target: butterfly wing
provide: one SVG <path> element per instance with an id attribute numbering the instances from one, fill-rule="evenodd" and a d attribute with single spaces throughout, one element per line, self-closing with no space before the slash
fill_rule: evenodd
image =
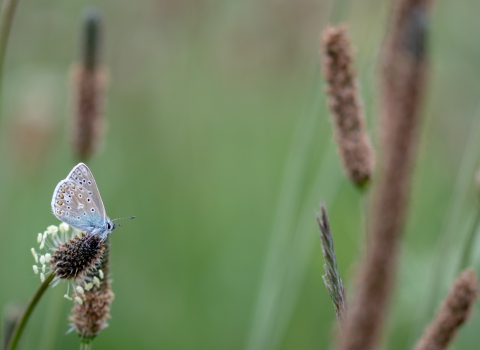
<path id="1" fill-rule="evenodd" d="M 80 187 L 84 189 L 88 195 L 86 200 L 89 205 L 89 207 L 93 206 L 97 214 L 101 215 L 101 217 L 106 221 L 106 215 L 103 203 L 99 191 L 92 173 L 88 167 L 83 163 L 78 163 L 72 170 L 67 177 L 67 179 L 77 183 Z M 88 198 L 90 198 L 91 202 L 88 201 Z"/>
<path id="2" fill-rule="evenodd" d="M 91 172 L 85 164 L 80 163 L 72 169 L 67 178 L 59 182 L 54 192 L 51 205 L 55 216 L 59 219 L 80 230 L 90 233 L 95 233 L 103 230 L 106 224 L 106 216 L 104 207 L 95 181 Z"/>

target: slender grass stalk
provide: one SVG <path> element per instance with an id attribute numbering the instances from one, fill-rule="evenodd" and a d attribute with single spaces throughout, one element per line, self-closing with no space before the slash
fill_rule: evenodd
<path id="1" fill-rule="evenodd" d="M 346 11 L 346 9 L 351 1 L 345 0 L 333 0 L 331 6 L 329 18 L 330 18 L 332 23 L 336 23 L 341 21 L 342 17 Z"/>
<path id="2" fill-rule="evenodd" d="M 289 240 L 294 228 L 296 216 L 301 203 L 301 194 L 309 158 L 307 156 L 316 135 L 315 125 L 319 108 L 319 100 L 317 97 L 313 111 L 305 113 L 299 122 L 294 141 L 287 161 L 281 190 L 269 244 L 259 292 L 257 299 L 253 321 L 247 340 L 246 349 L 253 350 L 265 349 L 270 342 L 273 331 L 276 310 L 278 306 L 280 289 L 282 284 L 283 269 L 279 266 L 283 266 L 284 257 L 288 254 Z M 317 80 L 313 93 L 319 97 L 319 85 Z"/>
<path id="3" fill-rule="evenodd" d="M 22 314 L 25 306 L 17 303 L 9 303 L 6 307 L 3 313 L 2 318 L 2 324 L 1 345 L 1 349 L 4 350 L 6 349 L 9 342 L 17 324 Z"/>
<path id="4" fill-rule="evenodd" d="M 26 307 L 21 317 L 19 322 L 14 331 L 11 339 L 8 346 L 7 345 L 7 350 L 14 350 L 17 346 L 32 312 L 49 286 L 50 282 L 54 279 L 55 275 L 56 274 L 50 273 L 38 288 Z"/>
<path id="5" fill-rule="evenodd" d="M 2 87 L 3 75 L 3 69 L 6 53 L 8 41 L 12 25 L 13 19 L 19 0 L 5 0 L 3 3 L 0 16 L 0 92 Z"/>
<path id="6" fill-rule="evenodd" d="M 452 280 L 456 270 L 450 274 L 446 274 L 447 268 L 452 262 L 453 256 L 451 248 L 459 238 L 457 228 L 461 227 L 461 223 L 464 219 L 465 207 L 471 194 L 475 192 L 473 188 L 472 176 L 475 172 L 480 154 L 480 104 L 477 108 L 475 119 L 466 143 L 453 190 L 451 199 L 448 206 L 446 220 L 439 238 L 438 249 L 433 261 L 430 275 L 432 280 L 427 284 L 428 291 L 422 305 L 421 316 L 415 328 L 415 331 L 423 328 L 428 321 L 428 315 L 431 315 L 440 298 L 441 293 L 447 289 L 448 281 Z"/>
<path id="7" fill-rule="evenodd" d="M 80 344 L 80 350 L 88 350 L 92 349 L 92 341 L 82 341 Z"/>
<path id="8" fill-rule="evenodd" d="M 277 304 L 282 306 L 277 308 L 276 312 L 275 325 L 269 349 L 279 349 L 285 336 L 296 306 L 299 300 L 301 291 L 306 279 L 308 270 L 316 253 L 318 253 L 318 236 L 315 234 L 318 229 L 315 224 L 315 220 L 312 220 L 312 212 L 317 205 L 320 197 L 326 203 L 332 205 L 343 182 L 343 178 L 340 173 L 340 169 L 336 166 L 338 163 L 338 159 L 333 141 L 328 146 L 325 152 L 321 163 L 318 168 L 314 183 L 308 188 L 308 195 L 304 202 L 301 212 L 301 216 L 295 229 L 288 255 L 284 259 L 282 267 L 285 271 L 282 283 L 282 294 Z"/>
<path id="9" fill-rule="evenodd" d="M 65 307 L 65 303 L 58 302 L 63 299 L 63 295 L 65 291 L 60 288 L 53 288 L 48 297 L 47 308 L 48 312 L 45 316 L 43 324 L 42 336 L 38 344 L 38 350 L 47 350 L 55 348 L 55 342 L 57 338 L 58 330 L 61 329 L 61 320 L 63 320 Z"/>
<path id="10" fill-rule="evenodd" d="M 476 232 L 477 232 L 480 225 L 480 208 L 476 212 L 474 221 L 469 230 L 460 254 L 460 264 L 459 268 L 464 269 L 468 267 L 471 263 L 472 257 L 472 249 L 475 239 Z"/>

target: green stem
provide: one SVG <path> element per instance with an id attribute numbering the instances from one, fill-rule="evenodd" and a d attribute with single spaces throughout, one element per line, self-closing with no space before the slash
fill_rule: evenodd
<path id="1" fill-rule="evenodd" d="M 19 0 L 5 0 L 3 4 L 2 9 L 0 15 L 0 91 L 2 86 L 3 74 L 3 69 L 8 40 L 10 33 L 14 15 Z"/>
<path id="2" fill-rule="evenodd" d="M 11 339 L 8 346 L 7 345 L 7 350 L 14 350 L 17 346 L 22 334 L 31 314 L 51 282 L 55 276 L 52 272 L 46 277 L 44 281 L 39 287 L 29 302 L 25 310 L 20 319 L 20 321 L 15 328 Z"/>
<path id="3" fill-rule="evenodd" d="M 466 238 L 465 243 L 461 252 L 460 260 L 461 258 L 460 270 L 462 270 L 468 267 L 468 266 L 471 262 L 471 252 L 475 238 L 475 235 L 480 224 L 480 211 L 479 209 L 476 213 L 474 222 L 468 235 Z"/>
<path id="4" fill-rule="evenodd" d="M 447 210 L 447 219 L 443 227 L 441 235 L 438 242 L 439 248 L 433 262 L 431 277 L 426 298 L 422 304 L 424 309 L 420 312 L 421 317 L 419 320 L 422 324 L 415 328 L 422 329 L 428 321 L 429 317 L 435 310 L 435 306 L 440 300 L 440 293 L 445 291 L 445 287 L 450 284 L 445 282 L 453 280 L 454 275 L 445 274 L 448 264 L 451 264 L 452 258 L 452 247 L 458 238 L 457 234 L 465 213 L 466 204 L 471 205 L 468 201 L 469 195 L 472 191 L 473 180 L 472 180 L 480 153 L 478 146 L 480 139 L 480 105 L 477 107 L 476 118 L 472 127 L 466 143 L 458 173 L 456 178 L 452 197 Z"/>
<path id="5" fill-rule="evenodd" d="M 320 198 L 328 205 L 332 205 L 337 195 L 343 180 L 339 167 L 335 166 L 339 162 L 333 141 L 327 147 L 322 162 L 318 168 L 314 183 L 309 187 L 307 196 L 302 206 L 299 220 L 294 229 L 290 248 L 280 263 L 280 268 L 284 271 L 281 283 L 283 296 L 275 303 L 282 306 L 276 308 L 274 331 L 270 340 L 269 349 L 279 349 L 283 341 L 299 300 L 301 291 L 305 283 L 309 266 L 311 266 L 314 255 L 318 252 L 318 236 L 316 232 L 318 228 L 312 214 L 313 209 L 317 207 Z"/>
<path id="6" fill-rule="evenodd" d="M 84 342 L 86 341 L 82 341 L 80 344 L 80 350 L 91 350 L 92 348 L 92 342 L 90 341 Z"/>
<path id="7" fill-rule="evenodd" d="M 368 211 L 369 205 L 369 188 L 364 188 L 361 193 L 360 191 L 359 204 L 360 220 L 362 232 L 361 233 L 363 239 L 361 243 L 362 245 L 364 254 L 366 250 L 366 244 L 368 239 L 369 229 Z"/>
<path id="8" fill-rule="evenodd" d="M 42 336 L 39 341 L 37 346 L 38 350 L 46 350 L 53 349 L 55 344 L 58 332 L 60 328 L 60 320 L 62 317 L 65 305 L 65 303 L 58 302 L 58 300 L 63 300 L 64 289 L 60 288 L 53 289 L 48 298 L 47 308 L 49 311 L 46 315 L 43 323 L 43 327 Z"/>

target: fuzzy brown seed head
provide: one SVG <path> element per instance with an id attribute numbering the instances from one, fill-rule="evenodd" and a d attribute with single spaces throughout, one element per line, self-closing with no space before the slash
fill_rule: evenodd
<path id="1" fill-rule="evenodd" d="M 108 326 L 107 320 L 111 317 L 109 313 L 111 303 L 115 296 L 109 288 L 102 289 L 85 292 L 82 304 L 75 304 L 71 312 L 69 320 L 78 335 L 84 339 L 92 339 L 97 336 L 100 331 Z M 107 284 L 106 280 L 102 285 Z"/>
<path id="2" fill-rule="evenodd" d="M 378 98 L 380 107 L 380 146 L 379 169 L 370 209 L 368 251 L 358 271 L 356 292 L 349 306 L 349 313 L 339 349 L 344 350 L 366 349 L 377 349 L 385 325 L 395 281 L 400 240 L 407 217 L 412 175 L 418 141 L 418 129 L 421 123 L 421 107 L 426 88 L 426 75 L 428 68 L 428 53 L 426 41 L 431 0 L 395 0 L 388 34 L 384 41 L 381 59 L 380 89 Z"/>
<path id="3" fill-rule="evenodd" d="M 102 24 L 102 19 L 99 11 L 94 8 L 90 8 L 85 12 L 82 20 L 81 43 L 81 57 L 78 63 L 73 66 L 71 75 L 73 94 L 73 106 L 71 126 L 72 126 L 72 143 L 74 152 L 80 160 L 85 161 L 89 159 L 97 149 L 103 137 L 105 126 L 105 122 L 103 116 L 108 75 L 106 70 L 101 64 L 102 39 L 103 35 Z"/>
<path id="4" fill-rule="evenodd" d="M 324 76 L 327 82 L 326 91 L 329 98 L 328 102 L 334 125 L 337 143 L 346 174 L 357 186 L 364 186 L 372 176 L 375 161 L 371 143 L 366 131 L 362 105 L 359 94 L 356 73 L 353 67 L 353 52 L 347 33 L 346 26 L 333 27 L 329 26 L 322 33 L 323 67 Z"/>
<path id="5" fill-rule="evenodd" d="M 101 240 L 98 236 L 90 235 L 86 235 L 82 233 L 80 236 L 76 236 L 64 243 L 60 243 L 52 256 L 50 261 L 51 269 L 57 278 L 66 279 L 76 279 L 82 277 L 99 264 L 104 250 L 103 244 Z"/>
<path id="6" fill-rule="evenodd" d="M 73 112 L 71 124 L 72 132 L 72 141 L 74 152 L 79 159 L 85 160 L 91 157 L 100 144 L 105 130 L 103 113 L 105 102 L 105 92 L 107 84 L 107 74 L 105 69 L 100 68 L 90 69 L 81 64 L 73 66 L 71 75 L 72 79 L 73 99 Z"/>
<path id="7" fill-rule="evenodd" d="M 111 303 L 114 298 L 114 294 L 111 290 L 111 280 L 109 280 L 109 262 L 110 242 L 108 237 L 104 243 L 104 252 L 98 270 L 92 270 L 87 274 L 86 279 L 100 278 L 99 270 L 103 271 L 103 279 L 99 286 L 94 285 L 92 289 L 85 291 L 82 296 L 83 304 L 75 304 L 71 311 L 69 320 L 77 333 L 82 339 L 90 340 L 96 337 L 100 331 L 108 326 L 107 320 L 111 317 L 109 313 Z"/>
<path id="8" fill-rule="evenodd" d="M 472 269 L 467 269 L 460 274 L 453 284 L 449 293 L 443 302 L 434 320 L 428 327 L 414 350 L 441 350 L 446 349 L 455 335 L 459 327 L 468 319 L 473 308 L 473 304 L 478 295 L 478 284 L 475 273 Z"/>

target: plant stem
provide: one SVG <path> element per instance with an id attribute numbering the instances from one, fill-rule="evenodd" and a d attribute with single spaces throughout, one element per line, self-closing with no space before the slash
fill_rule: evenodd
<path id="1" fill-rule="evenodd" d="M 92 348 L 92 342 L 90 341 L 86 342 L 82 341 L 80 344 L 80 350 L 91 350 Z"/>
<path id="2" fill-rule="evenodd" d="M 307 175 L 308 156 L 317 133 L 316 124 L 321 102 L 318 98 L 320 94 L 320 87 L 319 80 L 315 79 L 312 91 L 313 104 L 311 111 L 304 113 L 299 121 L 295 137 L 287 160 L 272 230 L 267 250 L 265 264 L 254 311 L 253 321 L 247 339 L 246 350 L 252 350 L 265 349 L 271 341 L 276 319 L 276 313 L 281 291 L 284 269 L 280 268 L 289 250 L 289 243 L 297 221 L 298 209 L 302 203 L 303 184 Z"/>
<path id="3" fill-rule="evenodd" d="M 0 15 L 0 91 L 2 86 L 3 74 L 3 69 L 6 51 L 8 40 L 10 33 L 14 15 L 19 0 L 5 0 L 2 7 Z"/>
<path id="4" fill-rule="evenodd" d="M 471 253 L 473 245 L 475 239 L 475 235 L 480 224 L 480 210 L 477 210 L 476 214 L 475 215 L 475 219 L 467 237 L 462 250 L 461 253 L 460 260 L 461 258 L 460 269 L 462 270 L 468 267 L 468 266 L 471 262 L 472 253 Z"/>
<path id="5" fill-rule="evenodd" d="M 51 282 L 55 275 L 51 272 L 45 279 L 43 283 L 39 287 L 29 302 L 22 315 L 19 322 L 15 328 L 11 339 L 8 346 L 7 345 L 7 350 L 14 350 L 17 346 L 22 334 L 31 314 Z"/>
<path id="6" fill-rule="evenodd" d="M 441 234 L 438 241 L 439 249 L 433 260 L 431 276 L 431 280 L 428 284 L 428 289 L 426 300 L 422 303 L 423 307 L 420 313 L 419 323 L 415 329 L 422 329 L 428 322 L 429 315 L 433 313 L 436 305 L 440 299 L 439 295 L 448 284 L 445 282 L 454 279 L 451 274 L 446 275 L 444 272 L 452 261 L 451 247 L 454 246 L 454 242 L 459 239 L 457 235 L 458 228 L 464 218 L 466 205 L 471 206 L 470 201 L 468 203 L 469 195 L 472 191 L 473 183 L 472 179 L 476 168 L 478 159 L 480 154 L 478 145 L 480 141 L 480 104 L 475 114 L 476 116 L 465 146 L 462 158 L 456 178 L 451 200 L 448 206 L 446 220 L 443 226 Z"/>
<path id="7" fill-rule="evenodd" d="M 58 300 L 62 300 L 64 292 L 61 288 L 54 288 L 48 297 L 47 308 L 49 311 L 46 316 L 43 325 L 42 337 L 40 339 L 38 343 L 38 350 L 46 350 L 53 349 L 57 337 L 58 331 L 60 328 L 60 321 L 62 317 L 64 311 L 65 303 L 58 302 Z"/>

